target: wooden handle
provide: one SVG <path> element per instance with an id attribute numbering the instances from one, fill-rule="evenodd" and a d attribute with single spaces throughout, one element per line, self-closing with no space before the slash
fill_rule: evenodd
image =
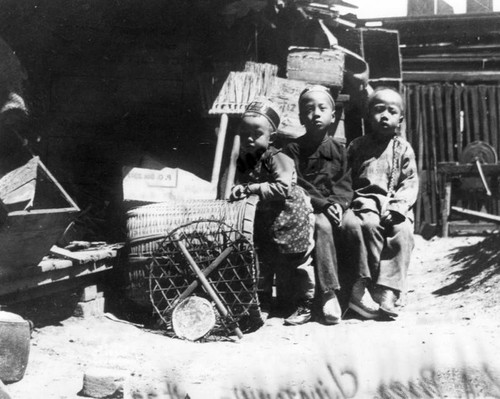
<path id="1" fill-rule="evenodd" d="M 233 251 L 233 247 L 228 247 L 207 267 L 202 272 L 205 277 L 206 277 L 216 269 L 227 257 Z M 175 301 L 172 307 L 174 307 L 181 301 L 186 298 L 193 293 L 195 289 L 199 286 L 198 280 L 195 280 L 187 287 Z"/>
<path id="2" fill-rule="evenodd" d="M 488 196 L 492 196 L 492 194 L 490 190 L 487 182 L 483 171 L 481 165 L 480 161 L 477 159 L 476 158 L 475 163 L 476 165 L 482 181 L 484 187 Z"/>
<path id="3" fill-rule="evenodd" d="M 218 186 L 220 172 L 222 161 L 223 152 L 228 123 L 228 118 L 227 114 L 222 114 L 221 117 L 218 134 L 217 142 L 212 173 L 211 179 L 211 183 L 214 187 Z"/>
<path id="4" fill-rule="evenodd" d="M 225 188 L 224 199 L 229 199 L 231 193 L 231 189 L 234 184 L 235 177 L 236 173 L 236 168 L 237 160 L 239 155 L 240 147 L 240 137 L 237 133 L 234 138 L 231 152 L 230 161 Z"/>
<path id="5" fill-rule="evenodd" d="M 176 241 L 183 254 L 187 260 L 192 270 L 196 275 L 204 288 L 209 295 L 215 303 L 217 308 L 221 314 L 221 315 L 225 317 L 229 315 L 228 311 L 217 295 L 215 291 L 211 285 L 190 254 L 182 241 Z M 243 335 L 241 331 L 237 326 L 234 330 L 239 339 L 243 338 Z"/>

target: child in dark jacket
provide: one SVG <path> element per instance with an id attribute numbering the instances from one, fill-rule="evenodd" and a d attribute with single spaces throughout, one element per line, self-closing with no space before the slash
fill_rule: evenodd
<path id="1" fill-rule="evenodd" d="M 395 305 L 396 301 L 404 287 L 411 254 L 414 245 L 413 228 L 413 206 L 416 201 L 418 192 L 418 178 L 414 152 L 410 144 L 399 135 L 398 131 L 404 116 L 404 107 L 401 95 L 392 88 L 382 87 L 375 90 L 368 98 L 368 134 L 352 141 L 348 148 L 348 158 L 352 173 L 354 196 L 350 209 L 345 214 L 343 229 L 348 247 L 348 259 L 351 269 L 356 271 L 357 279 L 353 287 L 349 307 L 364 317 L 373 318 L 382 315 L 393 317 L 398 315 Z M 379 312 L 376 305 L 380 305 Z"/>
<path id="2" fill-rule="evenodd" d="M 311 252 L 314 245 L 313 236 L 314 218 L 310 201 L 306 193 L 297 183 L 297 173 L 292 159 L 272 145 L 280 120 L 278 108 L 268 99 L 256 99 L 248 106 L 242 118 L 239 131 L 242 145 L 238 162 L 238 184 L 232 190 L 232 199 L 239 199 L 252 194 L 259 195 L 260 201 L 255 221 L 254 237 L 262 260 L 261 269 L 263 280 L 262 307 L 265 312 L 270 303 L 272 280 L 276 265 L 284 265 L 293 276 L 295 300 L 298 307 L 309 306 L 313 299 L 315 290 L 314 270 L 311 263 Z"/>
<path id="3" fill-rule="evenodd" d="M 306 134 L 287 146 L 286 152 L 294 160 L 298 175 L 298 184 L 302 186 L 310 195 L 315 217 L 315 248 L 313 254 L 315 262 L 317 281 L 325 324 L 337 324 L 341 319 L 341 310 L 336 293 L 340 288 L 338 273 L 337 256 L 334 238 L 339 231 L 343 218 L 343 214 L 352 200 L 351 176 L 348 167 L 345 147 L 328 135 L 329 129 L 335 118 L 335 103 L 328 88 L 318 85 L 307 87 L 300 95 L 299 102 L 300 121 L 306 127 Z M 290 318 L 293 323 L 298 324 L 307 321 L 311 318 L 311 309 L 297 309 L 300 311 Z"/>

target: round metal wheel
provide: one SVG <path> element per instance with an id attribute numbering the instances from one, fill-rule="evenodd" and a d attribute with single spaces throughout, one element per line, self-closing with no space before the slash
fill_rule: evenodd
<path id="1" fill-rule="evenodd" d="M 475 141 L 467 145 L 462 152 L 459 162 L 463 164 L 474 163 L 478 160 L 484 164 L 493 164 L 497 163 L 497 154 L 494 148 L 489 144 L 485 142 L 481 141 Z"/>
<path id="2" fill-rule="evenodd" d="M 237 324 L 244 331 L 259 327 L 262 323 L 257 293 L 258 272 L 254 247 L 244 235 L 232 227 L 220 221 L 204 220 L 184 224 L 167 235 L 154 253 L 148 266 L 150 299 L 155 311 L 167 329 L 172 329 L 172 311 L 187 297 L 193 293 L 210 301 L 213 300 L 202 286 L 181 246 L 187 251 L 191 259 L 203 273 L 223 304 L 229 312 L 228 317 L 218 316 L 218 326 L 228 332 Z"/>

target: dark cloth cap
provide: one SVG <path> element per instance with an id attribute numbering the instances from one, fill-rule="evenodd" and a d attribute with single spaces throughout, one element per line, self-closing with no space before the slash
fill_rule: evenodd
<path id="1" fill-rule="evenodd" d="M 280 124 L 280 110 L 274 102 L 267 98 L 263 97 L 259 97 L 252 101 L 247 107 L 243 115 L 243 117 L 247 115 L 255 114 L 264 116 L 271 124 L 275 132 Z"/>

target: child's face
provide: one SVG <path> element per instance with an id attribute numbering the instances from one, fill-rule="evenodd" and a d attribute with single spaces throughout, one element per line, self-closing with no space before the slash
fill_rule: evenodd
<path id="1" fill-rule="evenodd" d="M 305 93 L 302 97 L 299 104 L 300 110 L 300 121 L 305 126 L 307 134 L 322 134 L 326 133 L 329 127 L 334 120 L 334 107 L 331 98 L 325 93 L 318 92 L 312 91 L 314 92 Z"/>
<path id="2" fill-rule="evenodd" d="M 271 134 L 273 129 L 269 121 L 263 115 L 247 115 L 242 118 L 240 126 L 241 148 L 244 153 L 256 154 L 261 153 L 267 150 L 271 141 Z"/>
<path id="3" fill-rule="evenodd" d="M 369 107 L 369 113 L 368 120 L 373 133 L 380 135 L 393 135 L 396 131 L 403 119 L 402 108 L 403 108 L 401 95 L 391 90 L 382 90 L 376 94 L 374 98 L 371 99 Z"/>

